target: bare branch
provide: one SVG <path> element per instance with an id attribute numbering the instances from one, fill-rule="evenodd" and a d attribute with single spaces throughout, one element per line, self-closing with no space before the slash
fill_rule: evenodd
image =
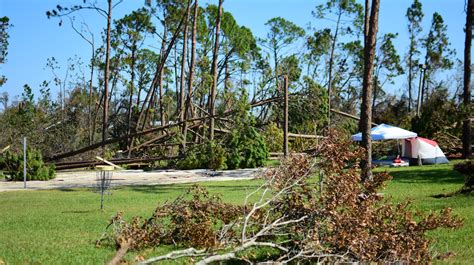
<path id="1" fill-rule="evenodd" d="M 139 263 L 141 265 L 151 264 L 159 261 L 166 260 L 173 260 L 185 257 L 199 257 L 205 255 L 206 249 L 198 250 L 194 248 L 187 248 L 189 249 L 180 250 L 171 252 L 165 255 L 160 256 L 151 258 L 146 260 Z"/>

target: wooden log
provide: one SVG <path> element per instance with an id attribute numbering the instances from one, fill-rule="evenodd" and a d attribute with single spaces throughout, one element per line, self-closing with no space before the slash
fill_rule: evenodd
<path id="1" fill-rule="evenodd" d="M 289 137 L 298 138 L 316 139 L 321 139 L 325 138 L 324 136 L 316 135 L 299 134 L 292 133 L 288 133 L 288 135 Z"/>
<path id="2" fill-rule="evenodd" d="M 161 156 L 157 157 L 146 157 L 142 158 L 122 159 L 113 159 L 109 161 L 116 165 L 121 165 L 135 163 L 147 163 L 162 160 L 171 160 L 181 158 L 178 156 L 169 157 L 165 156 Z M 64 163 L 59 164 L 61 165 L 56 165 L 56 170 L 62 170 L 71 169 L 84 168 L 93 167 L 99 165 L 104 164 L 103 162 L 95 160 L 90 160 L 92 161 L 71 162 L 70 164 Z"/>
<path id="3" fill-rule="evenodd" d="M 169 133 L 165 132 L 167 133 L 158 136 L 154 138 L 139 145 L 133 147 L 129 150 L 127 150 L 127 152 L 137 150 L 143 147 L 156 142 L 160 140 L 176 134 L 177 133 Z"/>
<path id="4" fill-rule="evenodd" d="M 280 157 L 284 156 L 284 153 L 282 152 L 269 152 L 269 156 L 272 157 Z M 301 155 L 302 154 L 307 154 L 304 152 L 297 152 L 299 153 L 294 153 L 292 154 L 297 154 Z"/>
<path id="5" fill-rule="evenodd" d="M 337 110 L 331 108 L 330 111 L 340 115 L 346 117 L 360 121 L 360 117 L 347 113 Z M 377 126 L 378 124 L 371 122 L 372 126 Z"/>

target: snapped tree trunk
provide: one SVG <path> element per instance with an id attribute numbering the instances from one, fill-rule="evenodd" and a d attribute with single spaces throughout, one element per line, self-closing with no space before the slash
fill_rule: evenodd
<path id="1" fill-rule="evenodd" d="M 185 119 L 187 119 L 189 113 L 191 113 L 192 104 L 193 82 L 195 67 L 196 40 L 197 30 L 198 8 L 199 10 L 198 0 L 195 0 L 194 6 L 193 25 L 192 38 L 191 59 L 189 75 L 188 82 L 188 92 L 186 101 L 185 114 Z M 183 137 L 181 152 L 183 155 L 186 151 L 186 142 L 188 126 L 187 122 L 184 122 L 182 129 L 182 133 Z"/>
<path id="2" fill-rule="evenodd" d="M 363 87 L 362 94 L 361 117 L 360 126 L 361 124 L 362 140 L 362 146 L 365 150 L 365 154 L 362 160 L 361 167 L 362 171 L 361 174 L 361 178 L 363 181 L 368 180 L 372 180 L 372 171 L 371 173 L 372 160 L 371 125 L 372 116 L 371 99 L 372 94 L 374 61 L 376 45 L 376 39 L 378 28 L 378 17 L 380 0 L 372 0 L 370 16 L 369 27 L 367 34 L 365 37 L 364 58 L 364 64 Z"/>
<path id="3" fill-rule="evenodd" d="M 188 30 L 188 24 L 190 8 L 191 4 L 191 0 L 189 0 L 187 5 L 185 22 L 184 26 L 183 35 L 183 45 L 181 63 L 180 81 L 180 85 L 179 96 L 180 94 L 179 103 L 180 110 L 179 113 L 179 119 L 181 122 L 184 121 L 185 109 L 185 76 L 186 72 L 185 70 L 187 54 L 187 46 L 188 38 L 187 40 Z"/>
<path id="4" fill-rule="evenodd" d="M 94 62 L 95 52 L 95 48 L 93 43 L 91 43 L 92 48 L 91 67 L 90 73 L 89 90 L 89 98 L 88 115 L 89 135 L 89 145 L 91 145 L 93 141 L 93 135 L 95 132 L 93 128 L 92 122 L 93 124 L 92 115 L 93 93 L 93 87 L 94 67 L 95 67 Z"/>
<path id="5" fill-rule="evenodd" d="M 136 45 L 135 42 L 132 46 L 131 63 L 131 67 L 130 65 L 131 71 L 129 98 L 128 115 L 127 135 L 131 135 L 132 125 L 132 121 L 133 101 L 134 88 L 135 74 L 135 57 Z M 132 150 L 131 149 L 131 138 L 129 138 L 128 141 L 128 150 Z M 131 152 L 129 151 L 127 155 L 129 159 L 131 155 Z"/>
<path id="6" fill-rule="evenodd" d="M 329 65 L 328 87 L 328 127 L 330 127 L 331 123 L 331 113 L 330 108 L 331 110 L 332 90 L 333 69 L 335 51 L 336 45 L 339 29 L 342 13 L 342 10 L 339 10 L 336 26 L 335 32 L 332 39 L 332 45 L 330 54 Z"/>
<path id="7" fill-rule="evenodd" d="M 218 71 L 217 67 L 218 59 L 219 44 L 220 32 L 220 28 L 222 12 L 222 8 L 223 0 L 219 0 L 218 12 L 216 21 L 215 44 L 214 43 L 213 57 L 211 70 L 211 74 L 213 79 L 209 97 L 209 112 L 211 116 L 209 127 L 209 139 L 212 140 L 214 139 L 214 132 L 215 120 L 213 116 L 215 115 L 215 104 L 217 87 Z"/>
<path id="8" fill-rule="evenodd" d="M 111 25 L 112 9 L 113 5 L 112 4 L 112 0 L 108 0 L 107 26 L 106 42 L 106 57 L 105 62 L 104 85 L 104 103 L 103 120 L 102 137 L 102 141 L 105 141 L 107 138 L 108 118 L 109 98 L 109 71 L 110 63 L 111 29 Z"/>
<path id="9" fill-rule="evenodd" d="M 413 75 L 413 69 L 414 67 L 413 62 L 413 58 L 412 45 L 414 44 L 410 44 L 410 50 L 408 68 L 408 111 L 411 112 L 412 106 L 411 107 L 412 101 L 412 93 L 413 87 L 412 89 Z"/>
<path id="10" fill-rule="evenodd" d="M 160 55 L 160 60 L 156 64 L 156 70 L 148 92 L 140 109 L 140 112 L 137 120 L 136 131 L 143 120 L 142 128 L 146 123 L 147 118 L 146 117 L 150 106 L 149 101 L 152 101 L 152 95 L 154 95 L 157 86 L 159 81 L 160 73 L 164 65 L 175 42 L 179 35 L 180 31 L 185 19 L 185 15 L 184 14 L 171 39 L 165 52 L 161 57 Z M 146 107 L 148 104 L 148 108 Z"/>
<path id="11" fill-rule="evenodd" d="M 163 77 L 165 68 L 164 66 L 160 68 L 159 81 L 159 85 L 158 83 L 159 89 L 159 103 L 160 115 L 160 119 L 161 125 L 165 125 L 166 124 L 163 101 Z M 161 50 L 161 54 L 163 54 L 166 52 L 167 36 L 168 32 L 167 27 L 168 26 L 164 25 L 164 33 L 163 37 Z"/>

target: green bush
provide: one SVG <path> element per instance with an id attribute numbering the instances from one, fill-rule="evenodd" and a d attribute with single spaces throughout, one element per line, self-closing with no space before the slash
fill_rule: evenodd
<path id="1" fill-rule="evenodd" d="M 209 142 L 207 146 L 208 161 L 208 168 L 216 170 L 220 169 L 224 169 L 227 168 L 226 161 L 226 152 L 222 145 L 216 143 L 216 142 L 212 141 L 210 142 Z"/>
<path id="2" fill-rule="evenodd" d="M 182 169 L 187 169 L 206 168 L 215 170 L 224 169 L 226 168 L 226 160 L 225 149 L 219 144 L 213 141 L 200 145 L 192 146 L 188 149 L 186 153 L 185 158 L 177 162 L 176 167 Z"/>
<path id="3" fill-rule="evenodd" d="M 234 130 L 226 144 L 225 148 L 220 144 L 213 141 L 204 144 L 192 146 L 188 148 L 184 158 L 176 162 L 176 167 L 180 169 L 187 169 L 206 168 L 216 170 L 224 169 L 251 168 L 262 166 L 268 157 L 268 151 L 263 136 L 257 132 L 255 128 L 251 127 L 248 127 L 242 131 L 243 130 Z"/>
<path id="4" fill-rule="evenodd" d="M 54 166 L 45 165 L 41 153 L 37 150 L 27 150 L 27 176 L 26 174 L 27 180 L 47 180 L 55 178 L 55 170 Z M 11 180 L 23 180 L 23 153 L 15 153 L 7 151 L 0 162 L 0 167 L 3 168 L 4 174 L 9 176 L 8 179 Z"/>
<path id="5" fill-rule="evenodd" d="M 265 129 L 263 132 L 264 140 L 265 138 L 265 143 L 269 152 L 282 152 L 284 135 L 283 134 L 283 130 L 277 127 L 276 123 L 270 123 Z"/>
<path id="6" fill-rule="evenodd" d="M 244 168 L 253 168 L 257 167 L 262 166 L 268 157 L 268 150 L 265 143 L 264 138 L 261 134 L 259 134 L 255 128 L 250 126 L 245 127 L 240 130 L 233 130 L 229 141 L 227 147 L 229 150 L 227 153 L 227 165 L 229 169 Z"/>
<path id="7" fill-rule="evenodd" d="M 198 152 L 197 148 L 193 147 L 191 147 L 187 149 L 187 150 L 184 158 L 178 161 L 177 160 L 176 166 L 177 168 L 186 170 L 200 168 L 201 162 L 198 157 Z"/>

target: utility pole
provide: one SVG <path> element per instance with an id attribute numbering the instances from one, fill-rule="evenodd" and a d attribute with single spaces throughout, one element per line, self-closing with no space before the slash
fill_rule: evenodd
<path id="1" fill-rule="evenodd" d="M 23 167 L 24 185 L 24 189 L 28 188 L 27 187 L 26 183 L 27 179 L 27 168 L 26 164 L 27 160 L 27 138 L 25 137 L 23 137 Z"/>
<path id="2" fill-rule="evenodd" d="M 283 148 L 283 152 L 285 157 L 287 157 L 289 153 L 288 140 L 288 92 L 288 77 L 286 74 L 284 77 L 284 118 L 283 131 L 284 135 Z"/>
<path id="3" fill-rule="evenodd" d="M 426 65 L 425 64 L 421 64 L 419 65 L 420 71 L 420 76 L 418 93 L 417 104 L 417 109 L 416 116 L 419 117 L 421 116 L 421 112 L 422 96 L 423 89 L 425 81 L 425 75 L 424 73 L 426 69 Z"/>

